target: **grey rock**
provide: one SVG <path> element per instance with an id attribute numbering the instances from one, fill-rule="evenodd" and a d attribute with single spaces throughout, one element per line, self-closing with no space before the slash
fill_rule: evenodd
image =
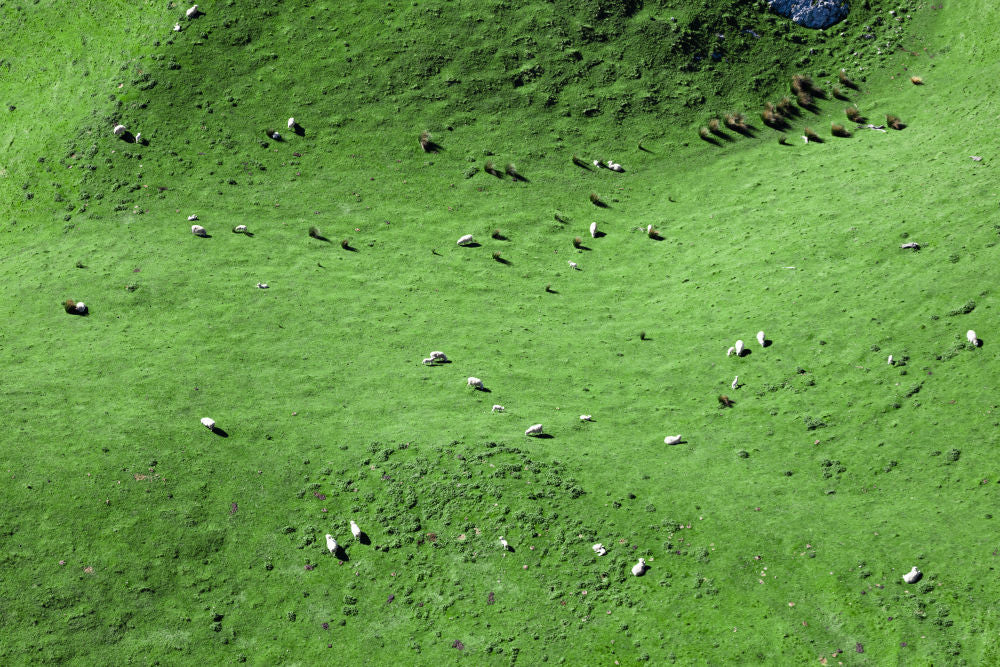
<path id="1" fill-rule="evenodd" d="M 790 19 L 794 22 L 805 27 L 819 29 L 828 27 L 844 19 L 848 15 L 849 5 L 848 0 L 768 0 L 769 7 L 778 14 Z"/>

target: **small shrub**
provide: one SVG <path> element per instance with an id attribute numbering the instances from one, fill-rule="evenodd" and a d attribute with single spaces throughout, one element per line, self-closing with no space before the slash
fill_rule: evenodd
<path id="1" fill-rule="evenodd" d="M 917 76 L 911 76 L 910 81 L 915 85 L 923 85 L 924 83 L 923 79 L 921 77 Z"/>
<path id="2" fill-rule="evenodd" d="M 888 126 L 892 129 L 897 130 L 902 130 L 907 126 L 897 116 L 890 114 L 886 114 L 886 122 Z"/>
<path id="3" fill-rule="evenodd" d="M 720 133 L 720 122 L 717 118 L 712 118 L 708 123 L 708 129 L 714 134 Z"/>
<path id="4" fill-rule="evenodd" d="M 724 120 L 725 125 L 730 129 L 737 132 L 745 132 L 748 128 L 745 121 L 745 117 L 740 113 L 729 113 L 725 115 Z"/>
<path id="5" fill-rule="evenodd" d="M 857 85 L 847 76 L 846 72 L 842 69 L 838 74 L 838 79 L 840 83 L 848 88 L 857 89 Z"/>
<path id="6" fill-rule="evenodd" d="M 565 224 L 568 220 L 558 212 L 557 212 L 555 213 L 554 214 L 554 218 L 557 222 Z"/>
<path id="7" fill-rule="evenodd" d="M 847 94 L 840 86 L 834 85 L 832 89 L 832 93 L 835 98 L 841 100 L 848 100 L 849 98 Z"/>
<path id="8" fill-rule="evenodd" d="M 699 134 L 700 138 L 707 141 L 711 141 L 711 133 L 707 127 L 701 127 L 699 130 Z"/>
<path id="9" fill-rule="evenodd" d="M 573 244 L 574 248 L 580 249 L 582 246 L 583 241 L 581 237 L 578 236 L 573 239 Z"/>
<path id="10" fill-rule="evenodd" d="M 834 123 L 831 126 L 831 132 L 833 136 L 842 137 L 846 138 L 852 136 L 850 132 L 842 125 Z"/>
<path id="11" fill-rule="evenodd" d="M 845 109 L 845 113 L 848 119 L 849 120 L 856 123 L 865 123 L 867 120 L 859 111 L 854 105 Z"/>
<path id="12" fill-rule="evenodd" d="M 589 164 L 585 161 L 579 158 L 573 154 L 572 159 L 573 164 L 584 169 L 590 170 L 591 168 Z"/>
<path id="13" fill-rule="evenodd" d="M 645 331 L 640 331 L 639 336 L 640 340 L 644 340 L 643 341 L 647 340 L 647 336 Z"/>
<path id="14" fill-rule="evenodd" d="M 557 293 L 552 288 L 551 284 L 546 284 L 545 288 L 545 292 L 550 293 Z"/>
<path id="15" fill-rule="evenodd" d="M 813 96 L 807 91 L 803 90 L 796 93 L 796 99 L 799 106 L 806 109 L 813 109 L 815 106 L 815 102 Z"/>
<path id="16" fill-rule="evenodd" d="M 787 124 L 784 117 L 771 102 L 767 102 L 761 114 L 761 118 L 764 124 L 775 129 L 783 129 Z"/>
<path id="17" fill-rule="evenodd" d="M 83 269 L 87 268 L 83 262 L 81 261 L 83 260 L 79 260 L 75 263 L 76 268 Z"/>
<path id="18" fill-rule="evenodd" d="M 503 174 L 498 170 L 494 167 L 493 161 L 487 161 L 484 167 L 484 171 L 489 174 L 501 179 L 503 178 Z"/>
<path id="19" fill-rule="evenodd" d="M 321 233 L 318 227 L 312 225 L 309 229 L 308 234 L 311 238 L 320 239 L 324 238 Z"/>
<path id="20" fill-rule="evenodd" d="M 76 314 L 76 301 L 73 299 L 65 299 L 64 306 L 65 312 L 72 314 Z"/>
<path id="21" fill-rule="evenodd" d="M 595 192 L 591 192 L 589 196 L 591 203 L 598 207 L 604 208 L 608 206 L 606 204 Z"/>
<path id="22" fill-rule="evenodd" d="M 813 89 L 813 83 L 809 77 L 801 74 L 797 74 L 792 77 L 790 85 L 791 92 L 797 95 L 801 92 L 811 92 Z"/>
<path id="23" fill-rule="evenodd" d="M 805 127 L 803 131 L 804 136 L 806 136 L 810 142 L 822 143 L 822 138 L 813 130 L 809 127 Z"/>
<path id="24" fill-rule="evenodd" d="M 505 167 L 505 172 L 515 180 L 518 181 L 522 181 L 526 180 L 517 170 L 513 163 L 508 163 Z"/>
<path id="25" fill-rule="evenodd" d="M 724 408 L 728 408 L 733 406 L 736 403 L 726 395 L 718 395 L 718 402 L 720 403 L 720 407 Z"/>
<path id="26" fill-rule="evenodd" d="M 419 140 L 420 145 L 424 152 L 431 153 L 439 152 L 440 146 L 431 139 L 431 134 L 426 130 L 421 133 Z"/>
<path id="27" fill-rule="evenodd" d="M 491 234 L 491 238 L 498 240 L 508 240 L 507 237 L 502 234 L 501 230 L 495 228 Z"/>
<path id="28" fill-rule="evenodd" d="M 355 249 L 350 245 L 350 240 L 345 238 L 340 242 L 340 246 L 345 250 L 352 251 Z"/>
<path id="29" fill-rule="evenodd" d="M 798 111 L 793 104 L 789 97 L 785 96 L 776 104 L 776 111 L 783 116 L 793 116 L 798 114 Z"/>
<path id="30" fill-rule="evenodd" d="M 492 254 L 492 258 L 497 262 L 503 264 L 509 264 L 509 261 L 502 257 L 502 254 L 498 251 L 494 251 Z"/>

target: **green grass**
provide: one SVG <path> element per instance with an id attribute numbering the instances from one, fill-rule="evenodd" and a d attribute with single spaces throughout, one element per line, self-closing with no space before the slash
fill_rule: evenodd
<path id="1" fill-rule="evenodd" d="M 0 247 L 4 428 L 0 595 L 4 601 L 3 662 L 315 663 L 331 659 L 387 664 L 456 661 L 712 663 L 991 664 L 999 653 L 993 577 L 997 427 L 995 322 L 998 240 L 987 128 L 996 116 L 995 20 L 982 0 L 955 7 L 873 5 L 825 32 L 806 31 L 751 6 L 712 2 L 698 25 L 693 6 L 669 3 L 421 3 L 402 6 L 211 3 L 178 34 L 170 29 L 186 7 L 161 3 L 66 7 L 46 0 L 10 7 L 0 22 L 12 40 L 1 78 Z M 829 95 L 779 133 L 758 123 L 759 110 L 787 93 L 792 74 L 804 73 L 829 94 L 842 67 L 857 85 L 848 103 Z M 875 123 L 892 113 L 907 123 L 903 131 L 854 130 L 849 138 L 802 144 L 803 128 L 842 123 L 849 103 Z M 729 112 L 747 116 L 751 138 L 728 130 L 709 145 L 697 129 Z M 263 133 L 291 116 L 305 129 L 276 143 Z M 116 121 L 149 138 L 149 146 L 126 144 L 110 134 Z M 620 161 L 626 173 L 576 166 L 573 157 Z M 324 549 L 327 532 L 345 546 L 351 562 L 340 566 Z M 525 181 L 480 172 L 485 162 L 515 166 Z M 432 350 L 444 350 L 453 363 L 430 368 L 419 363 Z M 87 318 L 64 313 L 67 297 L 88 303 Z M 352 517 L 372 538 L 370 546 L 349 538 Z M 737 338 L 748 342 L 749 357 L 725 357 Z M 229 437 L 214 436 L 197 422 L 210 415 Z M 425 153 L 418 140 L 426 129 L 442 151 Z M 652 568 L 642 579 L 628 573 L 640 555 Z M 915 564 L 926 574 L 915 586 L 900 579 Z M 979 350 L 964 344 L 970 327 L 985 341 Z M 482 377 L 489 394 L 467 388 L 468 376 Z M 192 212 L 212 237 L 190 234 Z M 522 436 L 540 422 L 551 439 Z M 860 39 L 881 15 L 878 40 Z M 761 328 L 774 345 L 761 349 L 753 338 Z M 469 232 L 481 246 L 455 246 Z M 316 225 L 331 244 L 308 237 Z M 585 235 L 594 220 L 606 236 Z"/>

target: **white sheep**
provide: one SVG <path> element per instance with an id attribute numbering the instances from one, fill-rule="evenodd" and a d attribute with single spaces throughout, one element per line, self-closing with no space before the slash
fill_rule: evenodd
<path id="1" fill-rule="evenodd" d="M 889 354 L 887 362 L 889 366 L 893 365 L 893 355 Z"/>
<path id="2" fill-rule="evenodd" d="M 735 376 L 734 379 L 731 384 L 731 389 L 735 390 L 739 387 L 738 380 L 738 376 Z"/>
<path id="3" fill-rule="evenodd" d="M 597 543 L 592 546 L 593 551 L 599 556 L 606 555 L 607 551 L 603 544 Z"/>
<path id="4" fill-rule="evenodd" d="M 537 436 L 543 434 L 543 428 L 542 424 L 535 424 L 526 429 L 525 434 L 527 436 Z"/>
<path id="5" fill-rule="evenodd" d="M 233 230 L 234 233 L 246 233 L 247 231 L 247 226 L 242 224 L 234 227 Z"/>
<path id="6" fill-rule="evenodd" d="M 173 29 L 175 32 L 179 32 L 181 31 L 181 27 L 179 23 L 175 23 Z"/>
<path id="7" fill-rule="evenodd" d="M 197 214 L 192 214 L 187 217 L 188 222 L 189 221 L 197 221 L 199 218 Z"/>
<path id="8" fill-rule="evenodd" d="M 481 379 L 474 377 L 470 376 L 467 381 L 467 385 L 472 388 L 480 390 L 484 389 L 484 385 Z"/>
<path id="9" fill-rule="evenodd" d="M 743 355 L 744 347 L 744 342 L 741 340 L 737 340 L 733 349 L 734 349 L 736 356 L 740 357 Z"/>
<path id="10" fill-rule="evenodd" d="M 596 238 L 597 230 L 597 224 L 596 222 L 592 222 L 589 228 L 590 234 L 592 238 Z"/>
<path id="11" fill-rule="evenodd" d="M 362 532 L 360 528 L 354 520 L 350 520 L 350 526 L 351 532 L 355 539 L 360 539 Z"/>
<path id="12" fill-rule="evenodd" d="M 593 165 L 596 167 L 600 168 L 603 166 L 601 162 L 598 160 L 593 160 Z"/>
<path id="13" fill-rule="evenodd" d="M 644 558 L 640 558 L 637 564 L 632 567 L 631 571 L 634 576 L 641 576 L 646 572 L 647 566 Z"/>
<path id="14" fill-rule="evenodd" d="M 759 331 L 756 336 L 756 338 L 759 344 L 763 347 L 765 346 L 765 335 L 763 331 Z"/>
<path id="15" fill-rule="evenodd" d="M 186 11 L 186 17 L 190 19 L 198 16 L 200 12 L 199 13 L 198 5 L 194 5 Z"/>
<path id="16" fill-rule="evenodd" d="M 294 117 L 290 117 L 287 122 L 287 128 L 291 130 L 295 128 L 296 124 Z"/>
<path id="17" fill-rule="evenodd" d="M 446 355 L 441 351 L 432 351 L 429 355 L 430 358 L 437 360 L 441 362 L 448 362 Z"/>
<path id="18" fill-rule="evenodd" d="M 966 335 L 968 341 L 974 346 L 978 347 L 980 343 L 975 331 L 970 329 Z"/>
<path id="19" fill-rule="evenodd" d="M 119 124 L 113 127 L 113 134 L 116 136 L 120 136 L 126 132 L 126 128 L 123 124 Z"/>
<path id="20" fill-rule="evenodd" d="M 909 573 L 903 575 L 903 579 L 905 583 L 910 584 L 918 582 L 922 577 L 922 572 L 918 570 L 918 569 L 915 565 Z"/>
<path id="21" fill-rule="evenodd" d="M 275 131 L 270 135 L 273 140 L 279 141 L 283 138 L 282 137 L 279 132 Z"/>
<path id="22" fill-rule="evenodd" d="M 504 412 L 505 409 L 503 405 L 496 404 L 492 406 L 491 412 Z"/>
<path id="23" fill-rule="evenodd" d="M 647 235 L 652 233 L 653 229 L 653 225 L 652 224 L 648 224 L 646 230 Z"/>
<path id="24" fill-rule="evenodd" d="M 578 265 L 577 263 L 572 261 L 568 261 L 569 267 L 575 270 L 580 270 L 578 269 Z"/>
<path id="25" fill-rule="evenodd" d="M 616 172 L 623 172 L 624 170 L 620 164 L 618 163 L 612 162 L 608 164 L 608 168 L 613 171 Z"/>
<path id="26" fill-rule="evenodd" d="M 210 430 L 214 430 L 216 424 L 214 420 L 208 417 L 205 417 L 200 420 L 201 424 Z"/>
<path id="27" fill-rule="evenodd" d="M 134 143 L 139 144 L 141 143 L 141 132 L 137 132 L 134 138 Z"/>
<path id="28" fill-rule="evenodd" d="M 422 364 L 427 365 L 434 365 L 436 360 L 432 357 L 428 357 L 430 358 L 425 358 L 422 360 Z"/>
<path id="29" fill-rule="evenodd" d="M 330 553 L 334 555 L 338 552 L 338 544 L 331 534 L 326 534 L 326 541 L 327 547 Z"/>
<path id="30" fill-rule="evenodd" d="M 592 415 L 580 415 L 580 420 L 583 421 L 593 421 L 592 419 Z"/>
<path id="31" fill-rule="evenodd" d="M 77 302 L 74 307 L 76 313 L 81 314 L 85 314 L 87 311 L 87 307 L 84 302 Z"/>
<path id="32" fill-rule="evenodd" d="M 206 237 L 207 233 L 204 227 L 199 225 L 192 225 L 191 230 L 192 234 L 201 237 Z"/>
<path id="33" fill-rule="evenodd" d="M 727 357 L 732 355 L 734 353 L 735 349 L 735 347 L 730 347 L 727 351 L 726 355 Z"/>
<path id="34" fill-rule="evenodd" d="M 471 234 L 466 234 L 459 238 L 456 245 L 462 246 L 474 243 L 474 236 Z"/>
<path id="35" fill-rule="evenodd" d="M 682 436 L 678 434 L 673 436 L 667 436 L 664 440 L 665 444 L 672 445 L 680 443 L 682 439 Z"/>
<path id="36" fill-rule="evenodd" d="M 501 544 L 502 549 L 506 551 L 510 551 L 511 549 L 508 543 L 502 535 L 499 539 L 499 543 Z"/>

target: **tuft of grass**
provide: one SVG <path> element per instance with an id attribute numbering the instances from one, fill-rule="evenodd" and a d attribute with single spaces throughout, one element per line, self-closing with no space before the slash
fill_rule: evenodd
<path id="1" fill-rule="evenodd" d="M 341 240 L 340 245 L 344 250 L 352 251 L 356 250 L 350 245 L 350 240 L 346 238 Z"/>
<path id="2" fill-rule="evenodd" d="M 76 301 L 73 299 L 66 299 L 64 303 L 64 309 L 67 313 L 72 314 L 76 314 Z"/>
<path id="3" fill-rule="evenodd" d="M 491 234 L 491 238 L 498 240 L 504 241 L 509 239 L 501 231 L 500 229 L 494 229 Z"/>
<path id="4" fill-rule="evenodd" d="M 503 173 L 496 169 L 492 161 L 487 161 L 484 167 L 484 171 L 489 174 L 501 179 L 503 178 Z"/>
<path id="5" fill-rule="evenodd" d="M 513 163 L 508 163 L 505 167 L 505 172 L 510 176 L 516 181 L 526 181 L 527 179 L 522 176 L 518 171 Z"/>
<path id="6" fill-rule="evenodd" d="M 499 263 L 506 265 L 510 264 L 509 260 L 505 259 L 499 251 L 493 251 L 492 256 L 493 260 Z"/>
<path id="7" fill-rule="evenodd" d="M 308 235 L 313 238 L 318 239 L 323 237 L 318 227 L 314 226 L 311 226 L 308 231 Z"/>
<path id="8" fill-rule="evenodd" d="M 585 161 L 579 158 L 575 154 L 572 157 L 572 163 L 577 166 L 584 169 L 588 170 L 592 170 L 591 166 Z"/>
<path id="9" fill-rule="evenodd" d="M 796 95 L 796 101 L 800 107 L 809 110 L 815 109 L 815 101 L 813 95 L 809 92 L 805 90 L 800 90 Z"/>
<path id="10" fill-rule="evenodd" d="M 85 264 L 81 261 L 83 260 L 78 260 L 75 265 L 76 268 L 83 269 L 87 268 Z"/>
<path id="11" fill-rule="evenodd" d="M 843 101 L 849 100 L 849 97 L 845 91 L 838 85 L 834 85 L 832 89 L 832 93 L 835 98 Z"/>
<path id="12" fill-rule="evenodd" d="M 419 141 L 420 145 L 424 152 L 432 152 L 431 148 L 432 144 L 431 134 L 426 130 L 420 133 Z"/>
<path id="13" fill-rule="evenodd" d="M 708 141 L 712 141 L 711 133 L 709 129 L 705 126 L 699 128 L 699 135 L 701 139 Z"/>
<path id="14" fill-rule="evenodd" d="M 600 198 L 601 197 L 592 191 L 589 196 L 591 203 L 598 207 L 602 208 L 606 208 L 607 204 Z"/>
<path id="15" fill-rule="evenodd" d="M 810 92 L 814 86 L 811 80 L 807 75 L 796 74 L 792 76 L 790 84 L 790 89 L 792 93 L 797 94 L 801 92 Z"/>
<path id="16" fill-rule="evenodd" d="M 640 331 L 639 336 L 640 340 L 644 341 L 647 340 L 646 332 L 643 330 L 644 331 Z"/>
<path id="17" fill-rule="evenodd" d="M 867 118 L 863 116 L 855 106 L 852 106 L 845 109 L 845 113 L 848 119 L 853 122 L 861 124 L 866 122 Z"/>
<path id="18" fill-rule="evenodd" d="M 855 90 L 859 87 L 849 78 L 844 69 L 840 69 L 842 70 L 838 74 L 838 79 L 841 84 L 847 87 Z"/>
<path id="19" fill-rule="evenodd" d="M 821 137 L 811 128 L 807 126 L 803 131 L 804 136 L 806 136 L 810 142 L 822 143 L 823 141 Z"/>
<path id="20" fill-rule="evenodd" d="M 718 396 L 718 402 L 720 403 L 720 407 L 725 408 L 730 408 L 736 403 L 726 395 L 722 394 Z"/>
<path id="21" fill-rule="evenodd" d="M 567 219 L 562 215 L 558 212 L 554 212 L 554 219 L 558 222 L 564 224 L 567 222 Z"/>
<path id="22" fill-rule="evenodd" d="M 573 239 L 573 244 L 574 248 L 581 249 L 583 242 L 582 238 L 578 236 Z"/>
<path id="23" fill-rule="evenodd" d="M 848 131 L 842 124 L 833 123 L 831 126 L 831 133 L 833 136 L 846 138 L 852 136 L 850 131 Z"/>
<path id="24" fill-rule="evenodd" d="M 715 134 L 719 133 L 721 128 L 720 127 L 720 121 L 716 118 L 712 118 L 708 123 L 708 127 L 709 131 Z"/>
<path id="25" fill-rule="evenodd" d="M 911 76 L 910 79 L 911 83 L 915 85 L 923 85 L 924 83 L 923 79 L 921 77 L 917 76 Z"/>
<path id="26" fill-rule="evenodd" d="M 550 293 L 556 293 L 556 291 L 552 289 L 552 288 L 551 284 L 546 284 L 545 289 L 544 287 L 545 292 Z"/>
<path id="27" fill-rule="evenodd" d="M 775 106 L 776 112 L 785 117 L 789 117 L 798 115 L 799 111 L 794 105 L 792 101 L 789 97 L 785 96 Z"/>
<path id="28" fill-rule="evenodd" d="M 766 125 L 775 129 L 784 129 L 787 125 L 784 115 L 779 112 L 774 104 L 767 102 L 765 105 L 761 115 L 762 122 Z"/>
<path id="29" fill-rule="evenodd" d="M 886 114 L 886 123 L 891 129 L 898 130 L 903 130 L 906 126 L 899 117 L 891 114 Z"/>

